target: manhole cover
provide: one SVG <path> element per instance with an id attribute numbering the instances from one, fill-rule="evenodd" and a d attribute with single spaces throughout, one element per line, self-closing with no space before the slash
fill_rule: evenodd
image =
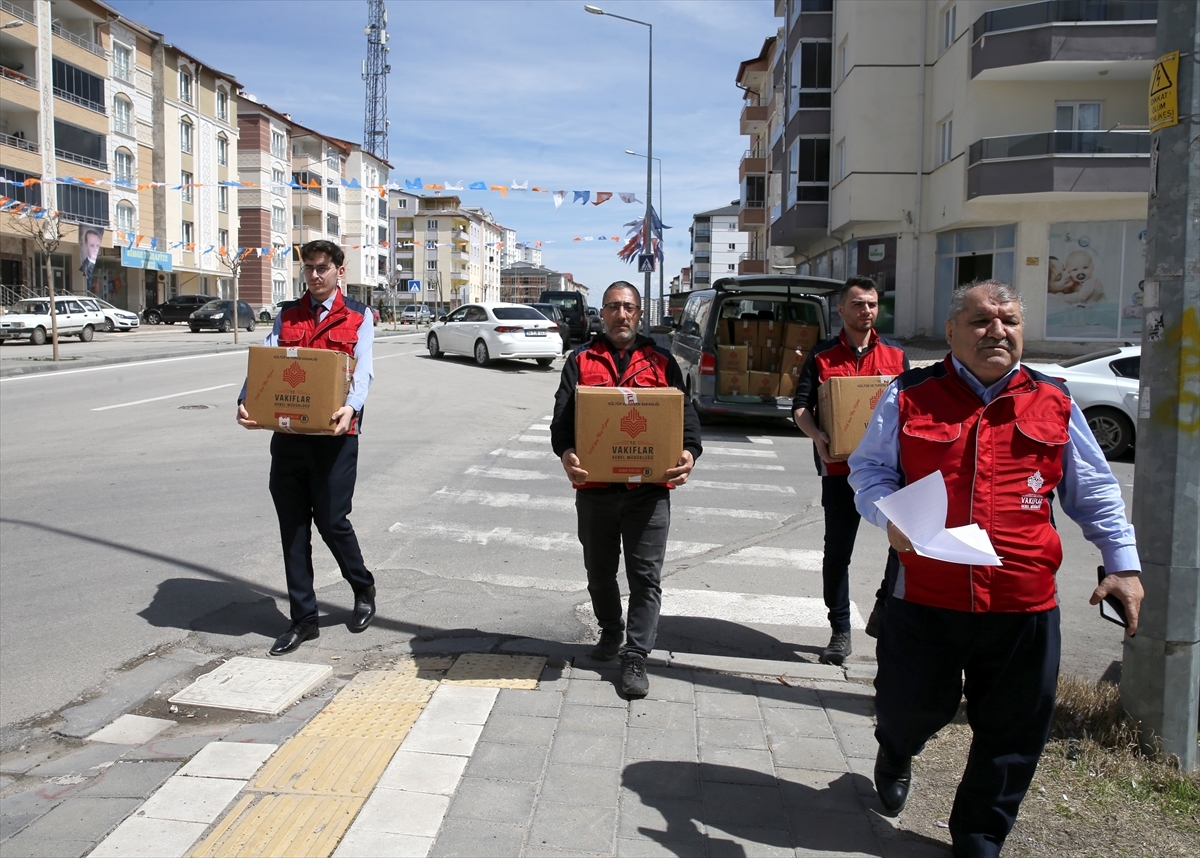
<path id="1" fill-rule="evenodd" d="M 210 407 L 206 405 L 185 405 L 179 407 L 179 410 L 205 410 Z"/>

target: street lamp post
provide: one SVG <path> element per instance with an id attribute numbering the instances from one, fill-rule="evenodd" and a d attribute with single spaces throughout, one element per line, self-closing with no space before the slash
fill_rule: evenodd
<path id="1" fill-rule="evenodd" d="M 585 11 L 591 14 L 610 17 L 648 27 L 648 99 L 646 173 L 646 208 L 643 241 L 643 253 L 650 253 L 653 259 L 652 246 L 652 159 L 652 95 L 653 91 L 652 60 L 653 27 L 650 23 L 606 12 L 596 6 L 584 5 Z M 649 306 L 652 275 L 648 270 L 645 274 L 643 306 Z M 643 331 L 649 335 L 650 323 L 650 316 L 648 312 L 643 314 Z"/>
<path id="2" fill-rule="evenodd" d="M 659 271 L 659 325 L 663 324 L 665 319 L 664 290 L 665 252 L 664 261 L 660 263 L 656 258 L 656 264 Z M 658 162 L 659 176 L 659 204 L 658 215 L 661 221 L 664 217 L 663 202 L 662 159 L 654 156 L 652 160 Z M 627 148 L 624 153 L 638 157 L 647 157 Z"/>

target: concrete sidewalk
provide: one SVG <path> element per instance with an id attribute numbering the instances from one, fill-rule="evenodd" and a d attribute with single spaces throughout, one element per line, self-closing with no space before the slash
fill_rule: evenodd
<path id="1" fill-rule="evenodd" d="M 137 737 L 155 719 L 124 715 L 73 754 L 26 769 L 25 779 L 42 778 L 41 785 L 4 799 L 0 852 L 6 855 L 390 855 L 946 855 L 949 844 L 915 833 L 880 815 L 870 776 L 874 755 L 872 687 L 831 666 L 656 652 L 650 663 L 651 694 L 644 700 L 623 699 L 616 664 L 590 661 L 584 647 L 565 645 L 550 657 L 529 655 L 533 642 L 512 641 L 501 648 L 518 655 L 408 656 L 327 684 L 274 720 L 203 734 L 162 719 L 159 733 Z M 459 670 L 474 658 L 476 671 Z"/>

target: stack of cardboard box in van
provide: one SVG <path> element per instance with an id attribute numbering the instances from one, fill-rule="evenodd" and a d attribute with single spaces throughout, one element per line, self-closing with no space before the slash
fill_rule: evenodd
<path id="1" fill-rule="evenodd" d="M 818 341 L 819 329 L 813 324 L 756 319 L 720 320 L 717 331 L 717 362 L 718 396 L 792 397 L 794 393 L 801 368 L 808 353 Z"/>

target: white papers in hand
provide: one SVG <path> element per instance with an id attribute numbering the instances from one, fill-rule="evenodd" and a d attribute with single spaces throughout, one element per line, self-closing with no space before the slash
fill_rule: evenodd
<path id="1" fill-rule="evenodd" d="M 917 555 L 947 562 L 981 566 L 1000 566 L 1002 560 L 997 556 L 986 532 L 975 523 L 949 529 L 945 527 L 948 503 L 944 479 L 940 471 L 936 471 L 874 503 L 897 528 L 909 538 Z"/>

